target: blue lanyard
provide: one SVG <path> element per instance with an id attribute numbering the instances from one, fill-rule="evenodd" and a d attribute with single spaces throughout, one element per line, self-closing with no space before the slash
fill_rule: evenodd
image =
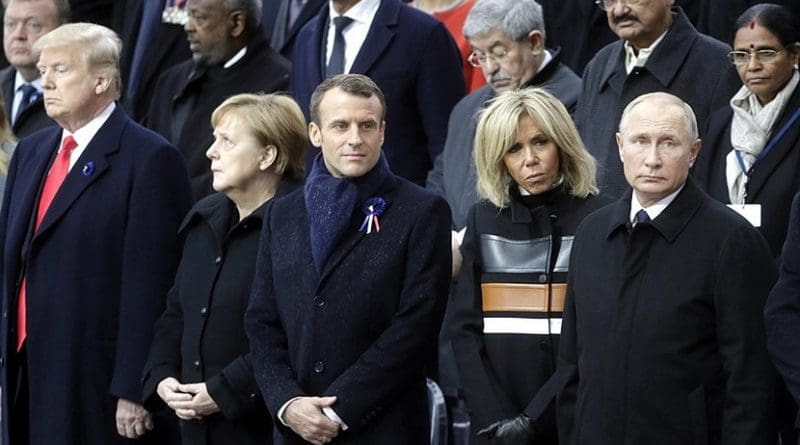
<path id="1" fill-rule="evenodd" d="M 750 169 L 746 168 L 743 158 L 739 150 L 734 150 L 740 167 L 745 176 L 748 177 L 754 168 L 761 160 L 767 156 L 769 152 L 773 149 L 800 116 L 800 108 L 798 108 L 788 121 L 771 139 L 767 145 L 757 157 Z"/>

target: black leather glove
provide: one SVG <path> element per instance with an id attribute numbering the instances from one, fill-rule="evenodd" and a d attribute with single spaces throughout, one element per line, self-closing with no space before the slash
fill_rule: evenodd
<path id="1" fill-rule="evenodd" d="M 536 438 L 536 431 L 534 423 L 531 419 L 523 414 L 513 418 L 501 420 L 480 431 L 477 435 L 489 438 L 491 444 L 496 445 L 534 445 Z"/>

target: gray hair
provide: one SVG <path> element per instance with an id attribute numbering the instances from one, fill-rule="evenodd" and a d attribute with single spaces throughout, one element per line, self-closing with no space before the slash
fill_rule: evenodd
<path id="1" fill-rule="evenodd" d="M 476 2 L 467 17 L 463 29 L 464 38 L 470 39 L 484 35 L 494 29 L 499 29 L 509 38 L 515 41 L 523 40 L 530 32 L 535 30 L 540 31 L 544 36 L 545 28 L 542 7 L 534 0 L 481 0 Z"/>
<path id="2" fill-rule="evenodd" d="M 686 122 L 686 128 L 692 140 L 699 139 L 699 132 L 696 117 L 694 112 L 690 106 L 682 100 L 676 96 L 665 92 L 653 92 L 638 96 L 627 105 L 624 110 L 621 117 L 618 132 L 623 133 L 629 114 L 639 105 L 646 101 L 653 100 L 665 102 L 669 105 L 677 107 L 681 110 Z"/>
<path id="3" fill-rule="evenodd" d="M 116 33 L 104 26 L 91 23 L 72 23 L 62 25 L 41 37 L 33 46 L 33 52 L 37 59 L 44 49 L 73 46 L 80 47 L 82 56 L 90 70 L 106 72 L 110 79 L 108 94 L 111 99 L 115 100 L 120 97 L 122 83 L 119 66 L 122 43 Z"/>
<path id="4" fill-rule="evenodd" d="M 249 33 L 255 30 L 260 24 L 262 12 L 262 0 L 223 0 L 223 4 L 226 11 L 230 12 L 236 10 L 240 10 L 244 12 L 246 17 L 246 28 Z"/>

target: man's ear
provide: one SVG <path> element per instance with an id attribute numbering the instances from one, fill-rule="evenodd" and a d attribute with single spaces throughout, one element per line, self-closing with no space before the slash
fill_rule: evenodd
<path id="1" fill-rule="evenodd" d="M 689 163 L 690 168 L 693 166 L 700 151 L 702 147 L 702 142 L 699 138 L 695 140 L 690 149 L 690 165 Z"/>
<path id="2" fill-rule="evenodd" d="M 312 145 L 318 148 L 321 148 L 322 143 L 321 130 L 316 123 L 312 121 L 309 123 L 308 128 L 309 141 L 313 144 Z"/>
<path id="3" fill-rule="evenodd" d="M 107 92 L 110 87 L 111 81 L 111 75 L 107 72 L 102 72 L 96 76 L 95 93 L 97 95 L 101 95 Z"/>
<path id="4" fill-rule="evenodd" d="M 231 24 L 230 35 L 232 37 L 237 38 L 243 35 L 246 27 L 246 23 L 248 19 L 243 11 L 237 10 L 230 13 L 229 19 Z"/>
<path id="5" fill-rule="evenodd" d="M 621 162 L 624 164 L 624 160 L 622 152 L 622 137 L 621 133 L 617 132 L 615 135 L 616 142 L 618 147 L 618 151 Z"/>
<path id="6" fill-rule="evenodd" d="M 544 36 L 542 32 L 538 30 L 533 30 L 528 33 L 528 40 L 531 45 L 533 53 L 538 55 L 544 51 L 545 47 L 545 41 Z"/>

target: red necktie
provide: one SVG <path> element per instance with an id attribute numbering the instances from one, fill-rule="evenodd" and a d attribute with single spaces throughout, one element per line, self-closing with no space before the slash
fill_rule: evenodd
<path id="1" fill-rule="evenodd" d="M 77 144 L 71 135 L 64 138 L 61 148 L 45 180 L 39 200 L 34 230 L 36 232 L 57 192 L 64 180 L 69 170 L 70 157 Z M 26 337 L 26 280 L 24 276 L 23 279 L 18 299 L 17 318 L 17 351 L 20 350 Z"/>

